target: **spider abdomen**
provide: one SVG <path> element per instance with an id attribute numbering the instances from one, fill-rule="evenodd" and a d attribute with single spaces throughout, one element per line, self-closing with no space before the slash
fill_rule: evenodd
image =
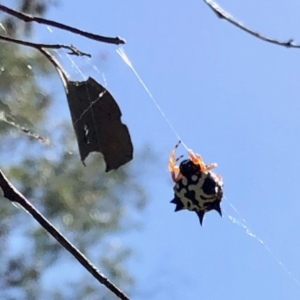
<path id="1" fill-rule="evenodd" d="M 183 175 L 181 179 L 177 181 L 173 189 L 174 191 L 174 199 L 170 202 L 176 205 L 175 211 L 186 209 L 190 211 L 194 211 L 198 216 L 202 226 L 203 218 L 205 213 L 212 210 L 216 210 L 221 216 L 222 214 L 220 204 L 223 194 L 223 185 L 222 181 L 218 176 L 211 172 L 201 172 L 197 165 L 198 169 L 194 169 L 194 173 L 189 172 Z"/>

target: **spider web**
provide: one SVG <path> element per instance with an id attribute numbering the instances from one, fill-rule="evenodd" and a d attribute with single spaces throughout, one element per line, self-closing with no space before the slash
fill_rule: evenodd
<path id="1" fill-rule="evenodd" d="M 232 203 L 229 203 L 230 208 L 236 213 L 238 217 L 236 218 L 229 214 L 228 214 L 226 210 L 222 208 L 222 209 L 231 223 L 245 230 L 246 235 L 252 238 L 258 242 L 268 253 L 288 276 L 296 283 L 298 287 L 300 287 L 300 283 L 299 281 L 286 266 L 274 253 L 266 243 L 250 229 L 245 219 Z M 168 118 L 158 103 L 152 95 L 148 88 L 144 82 L 141 77 L 133 66 L 130 60 L 126 54 L 123 48 L 118 48 L 117 52 L 124 62 L 132 71 L 146 92 L 169 126 L 177 138 L 182 141 L 181 137 L 179 135 L 173 125 Z M 188 150 L 187 146 L 182 142 L 183 146 Z M 223 199 L 226 200 L 226 197 Z"/>

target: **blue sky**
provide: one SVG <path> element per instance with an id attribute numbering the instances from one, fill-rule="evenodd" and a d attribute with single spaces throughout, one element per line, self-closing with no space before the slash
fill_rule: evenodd
<path id="1" fill-rule="evenodd" d="M 146 224 L 144 230 L 126 237 L 122 242 L 134 245 L 138 254 L 129 266 L 137 278 L 138 293 L 133 299 L 151 299 L 155 300 L 176 299 L 246 299 L 300 299 L 300 286 L 294 279 L 300 280 L 300 263 L 299 259 L 300 241 L 297 228 L 300 228 L 298 182 L 300 163 L 298 157 L 300 151 L 299 50 L 287 49 L 262 42 L 216 17 L 203 1 L 158 1 L 89 1 L 73 1 L 63 1 L 59 7 L 51 9 L 47 17 L 89 31 L 109 36 L 122 36 L 127 42 L 124 49 L 135 68 L 186 145 L 202 155 L 206 163 L 218 162 L 216 172 L 222 175 L 225 185 L 225 198 L 222 204 L 224 215 L 223 219 L 213 212 L 206 214 L 203 228 L 199 226 L 196 214 L 187 211 L 174 213 L 174 206 L 169 203 L 173 195 L 173 187 L 167 167 L 168 156 L 178 140 L 133 73 L 116 53 L 117 46 L 100 44 L 55 29 L 51 32 L 45 27 L 38 32 L 37 39 L 49 42 L 73 44 L 81 50 L 93 54 L 93 59 L 73 58 L 74 64 L 63 53 L 60 58 L 72 79 L 82 79 L 91 76 L 104 83 L 104 77 L 109 89 L 118 101 L 123 113 L 123 120 L 129 127 L 137 151 L 147 142 L 161 157 L 155 168 L 140 170 L 148 174 L 147 181 L 141 182 L 150 194 L 150 205 L 142 217 Z M 298 14 L 300 7 L 299 1 L 258 0 L 235 2 L 223 0 L 219 4 L 244 24 L 263 34 L 278 39 L 286 40 L 293 38 L 300 43 L 299 30 L 300 22 Z M 66 99 L 62 95 L 60 104 L 55 108 L 61 110 L 63 116 L 69 117 Z M 233 222 L 242 223 L 245 218 L 247 227 L 256 237 L 251 236 L 244 227 Z M 62 87 L 57 79 L 57 93 L 62 93 Z M 188 154 L 182 146 L 177 154 Z M 235 212 L 232 206 L 236 208 L 240 215 Z M 280 262 L 289 270 L 284 269 Z"/>

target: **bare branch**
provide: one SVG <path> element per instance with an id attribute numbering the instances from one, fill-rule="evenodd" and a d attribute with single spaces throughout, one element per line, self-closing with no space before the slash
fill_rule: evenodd
<path id="1" fill-rule="evenodd" d="M 34 138 L 38 140 L 42 143 L 46 145 L 50 145 L 50 140 L 47 138 L 42 137 L 42 136 L 37 133 L 33 132 L 27 128 L 21 126 L 13 121 L 8 119 L 5 114 L 5 112 L 0 110 L 0 121 L 4 122 L 22 131 L 30 137 Z"/>
<path id="2" fill-rule="evenodd" d="M 269 43 L 275 44 L 279 46 L 283 46 L 289 48 L 300 48 L 300 45 L 294 43 L 293 39 L 289 39 L 288 41 L 281 41 L 269 38 L 257 32 L 252 30 L 245 26 L 240 22 L 235 19 L 215 2 L 211 0 L 203 0 L 216 14 L 219 18 L 224 19 L 235 26 L 248 33 L 256 37 L 257 38 Z"/>
<path id="3" fill-rule="evenodd" d="M 67 54 L 71 55 L 84 56 L 91 57 L 91 55 L 87 53 L 81 51 L 72 45 L 71 46 L 60 44 L 47 44 L 35 43 L 17 39 L 11 38 L 6 36 L 0 35 L 0 40 L 2 40 L 15 43 L 26 46 L 34 48 L 39 50 L 39 49 L 43 48 L 54 49 L 67 49 L 71 51 L 71 52 Z"/>
<path id="4" fill-rule="evenodd" d="M 19 12 L 1 4 L 0 5 L 0 10 L 20 19 L 24 21 L 25 22 L 35 22 L 41 24 L 48 25 L 54 27 L 74 33 L 85 37 L 94 40 L 101 42 L 120 45 L 118 44 L 125 44 L 125 40 L 119 37 L 112 38 L 110 37 L 106 37 L 95 34 L 88 32 L 57 22 L 39 17 L 37 17 L 27 14 Z"/>
<path id="5" fill-rule="evenodd" d="M 6 177 L 0 169 L 0 187 L 3 189 L 4 197 L 13 202 L 15 202 L 22 206 L 44 229 L 58 241 L 68 252 L 72 254 L 79 263 L 87 270 L 91 273 L 93 277 L 103 284 L 111 291 L 121 300 L 129 300 L 128 296 L 127 296 L 98 270 L 85 256 L 52 225 L 33 205 L 13 186 Z"/>
<path id="6" fill-rule="evenodd" d="M 39 50 L 52 64 L 56 69 L 62 81 L 63 85 L 66 91 L 67 81 L 68 83 L 68 77 L 66 73 L 60 64 L 56 59 L 55 57 L 51 55 L 48 51 L 42 48 L 39 49 Z"/>

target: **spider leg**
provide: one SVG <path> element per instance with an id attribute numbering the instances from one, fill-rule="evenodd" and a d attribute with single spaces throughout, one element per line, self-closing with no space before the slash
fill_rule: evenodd
<path id="1" fill-rule="evenodd" d="M 204 162 L 202 158 L 199 154 L 195 154 L 192 150 L 189 150 L 189 155 L 191 160 L 194 164 L 198 164 L 199 165 L 202 172 L 206 172 L 211 170 L 217 167 L 217 164 L 215 163 L 207 165 Z"/>
<path id="2" fill-rule="evenodd" d="M 181 142 L 182 141 L 179 141 L 174 148 L 171 153 L 169 160 L 169 165 L 168 163 L 169 170 L 171 173 L 172 180 L 175 182 L 179 181 L 182 177 L 182 175 L 179 170 L 179 168 L 176 164 L 176 163 L 181 157 L 177 159 L 175 159 L 175 153 L 178 147 Z M 177 173 L 179 174 L 176 174 Z"/>
<path id="3" fill-rule="evenodd" d="M 171 172 L 172 179 L 175 183 L 181 180 L 183 176 L 182 175 L 181 173 L 178 173 L 177 176 L 175 172 Z"/>
<path id="4" fill-rule="evenodd" d="M 211 163 L 213 164 L 206 165 L 206 171 L 209 171 L 217 167 L 217 163 Z"/>

